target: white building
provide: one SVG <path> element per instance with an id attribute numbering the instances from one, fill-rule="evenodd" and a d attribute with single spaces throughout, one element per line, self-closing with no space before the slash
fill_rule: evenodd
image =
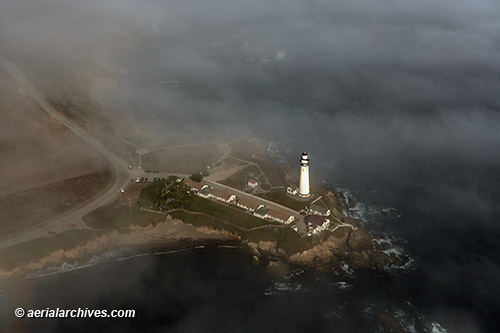
<path id="1" fill-rule="evenodd" d="M 258 185 L 258 181 L 253 179 L 249 179 L 247 183 L 248 187 L 252 188 L 256 188 Z"/>
<path id="2" fill-rule="evenodd" d="M 299 189 L 299 196 L 302 197 L 308 197 L 310 196 L 309 175 L 309 156 L 307 152 L 303 152 L 301 156 L 300 162 L 301 168 L 300 176 Z"/>
<path id="3" fill-rule="evenodd" d="M 190 190 L 197 193 L 203 189 L 209 187 L 208 185 L 198 182 L 194 181 L 190 179 L 185 179 L 184 182 L 185 185 L 189 187 Z"/>
<path id="4" fill-rule="evenodd" d="M 208 186 L 204 186 L 202 189 L 197 192 L 197 195 L 203 198 L 208 199 L 212 190 L 212 188 Z"/>
<path id="5" fill-rule="evenodd" d="M 289 186 L 287 188 L 287 193 L 291 195 L 297 195 L 298 193 L 298 186 L 294 184 L 289 184 Z"/>
<path id="6" fill-rule="evenodd" d="M 254 211 L 254 215 L 257 217 L 264 219 L 267 217 L 267 212 L 268 214 L 269 209 L 262 205 L 258 208 L 258 209 Z"/>
<path id="7" fill-rule="evenodd" d="M 275 209 L 271 207 L 266 215 L 267 219 L 268 218 L 283 224 L 289 224 L 294 221 L 294 216 L 282 210 Z"/>
<path id="8" fill-rule="evenodd" d="M 253 213 L 254 212 L 263 206 L 262 204 L 256 201 L 249 199 L 243 198 L 239 198 L 236 202 L 236 206 L 237 206 L 246 210 Z"/>
<path id="9" fill-rule="evenodd" d="M 233 194 L 227 190 L 212 189 L 212 190 L 209 195 L 209 197 L 213 198 L 220 201 L 227 203 L 229 203 L 235 200 L 236 200 L 236 195 Z"/>
<path id="10" fill-rule="evenodd" d="M 315 235 L 320 233 L 323 231 L 327 230 L 330 226 L 330 220 L 323 216 L 317 215 L 312 215 L 307 218 L 308 234 L 308 236 Z"/>
<path id="11" fill-rule="evenodd" d="M 308 207 L 308 213 L 315 215 L 325 216 L 329 216 L 331 212 L 329 209 L 323 206 L 315 204 L 312 205 Z"/>

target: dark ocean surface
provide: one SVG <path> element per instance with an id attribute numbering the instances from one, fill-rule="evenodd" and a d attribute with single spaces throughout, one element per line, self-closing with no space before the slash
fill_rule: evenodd
<path id="1" fill-rule="evenodd" d="M 119 332 L 125 330 L 191 332 L 209 331 L 264 332 L 282 331 L 299 332 L 376 332 L 381 326 L 377 316 L 386 312 L 395 315 L 408 332 L 427 330 L 437 332 L 491 332 L 498 328 L 497 312 L 500 307 L 498 257 L 500 250 L 497 240 L 499 232 L 497 211 L 485 211 L 483 206 L 471 201 L 467 187 L 481 188 L 485 199 L 495 199 L 496 187 L 487 185 L 496 180 L 495 174 L 486 172 L 477 177 L 466 172 L 457 174 L 457 178 L 436 171 L 429 174 L 430 185 L 408 183 L 401 187 L 389 186 L 365 194 L 357 212 L 364 217 L 368 228 L 397 237 L 394 246 L 411 256 L 414 261 L 406 270 L 364 271 L 341 275 L 297 270 L 288 280 L 274 279 L 262 269 L 254 267 L 246 250 L 234 248 L 196 249 L 164 254 L 154 254 L 117 261 L 101 258 L 104 263 L 81 269 L 49 276 L 27 279 L 5 290 L 1 299 L 2 321 L 11 321 L 13 332 L 28 328 L 38 331 L 87 331 L 92 328 Z M 13 310 L 19 306 L 33 308 L 135 309 L 138 315 L 133 319 L 73 319 L 55 320 L 13 319 Z M 395 207 L 401 212 L 401 218 L 386 217 L 378 212 L 385 207 Z M 445 196 L 438 188 L 448 186 L 463 187 L 464 191 Z M 476 175 L 480 170 L 471 169 Z"/>

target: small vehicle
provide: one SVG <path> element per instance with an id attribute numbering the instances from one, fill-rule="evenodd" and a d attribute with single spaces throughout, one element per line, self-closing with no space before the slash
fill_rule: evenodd
<path id="1" fill-rule="evenodd" d="M 137 183 L 141 182 L 140 181 L 140 177 L 137 177 L 136 180 Z"/>
<path id="2" fill-rule="evenodd" d="M 121 194 L 122 193 L 126 192 L 125 191 L 125 190 L 122 186 L 120 189 Z"/>

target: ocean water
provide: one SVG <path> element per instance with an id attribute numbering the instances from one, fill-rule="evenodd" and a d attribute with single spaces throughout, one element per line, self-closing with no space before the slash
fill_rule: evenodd
<path id="1" fill-rule="evenodd" d="M 184 251 L 131 256 L 129 251 L 120 251 L 95 258 L 89 263 L 66 263 L 47 272 L 40 272 L 4 290 L 0 299 L 0 320 L 11 331 L 87 331 L 91 329 L 119 331 L 228 332 L 282 331 L 297 332 L 374 332 L 383 330 L 380 319 L 385 314 L 391 315 L 406 332 L 492 332 L 500 328 L 497 312 L 500 307 L 499 233 L 498 190 L 499 179 L 495 169 L 464 161 L 439 159 L 423 168 L 409 168 L 404 171 L 412 177 L 401 174 L 385 176 L 383 172 L 377 177 L 363 169 L 338 167 L 323 181 L 323 185 L 334 189 L 346 185 L 327 181 L 340 178 L 352 185 L 346 193 L 356 199 L 358 205 L 348 213 L 362 218 L 365 227 L 378 234 L 386 236 L 392 252 L 404 253 L 411 257 L 411 263 L 403 269 L 388 268 L 384 271 L 354 271 L 346 266 L 343 273 L 320 273 L 298 269 L 285 279 L 277 279 L 252 265 L 247 250 L 240 248 L 196 248 Z M 12 311 L 19 306 L 26 308 L 46 308 L 133 309 L 138 312 L 135 319 L 15 319 Z M 315 172 L 327 174 L 331 166 L 316 165 Z M 383 213 L 389 208 L 396 208 L 401 217 Z"/>
<path id="2" fill-rule="evenodd" d="M 384 271 L 351 271 L 347 267 L 345 273 L 320 273 L 298 269 L 285 279 L 277 279 L 252 265 L 247 250 L 239 248 L 199 248 L 176 252 L 149 254 L 117 260 L 120 256 L 106 257 L 102 262 L 82 269 L 66 266 L 60 268 L 60 273 L 26 279 L 4 290 L 0 302 L 1 321 L 12 331 L 36 330 L 40 332 L 99 329 L 113 331 L 236 332 L 277 331 L 302 332 L 373 332 L 383 330 L 378 316 L 385 313 L 391 314 L 407 332 L 490 332 L 498 327 L 496 312 L 500 308 L 498 258 L 498 227 L 489 223 L 481 208 L 467 203 L 468 197 L 443 198 L 441 192 L 408 184 L 405 191 L 396 192 L 394 187 L 366 193 L 364 199 L 352 212 L 365 220 L 365 226 L 377 233 L 387 235 L 394 246 L 412 257 L 412 264 L 405 269 L 388 269 Z M 27 308 L 46 308 L 133 309 L 137 311 L 136 319 L 104 319 L 14 319 L 13 310 L 19 306 Z M 398 218 L 381 213 L 381 202 L 397 208 L 402 216 Z"/>
<path id="3" fill-rule="evenodd" d="M 137 330 L 141 331 L 210 332 L 230 331 L 249 332 L 261 331 L 324 332 L 335 330 L 348 331 L 353 329 L 370 331 L 378 329 L 375 313 L 393 307 L 409 316 L 416 316 L 414 307 L 405 303 L 408 297 L 393 290 L 390 283 L 396 277 L 388 273 L 361 273 L 355 277 L 296 270 L 287 279 L 276 279 L 267 274 L 264 269 L 252 266 L 247 251 L 243 249 L 196 249 L 174 253 L 142 256 L 48 276 L 28 279 L 8 288 L 2 296 L 2 323 L 6 323 L 8 331 L 86 331 L 95 329 L 117 331 Z M 94 309 L 135 309 L 137 314 L 135 319 L 13 319 L 16 307 L 46 309 L 64 308 L 69 309 L 85 308 Z"/>

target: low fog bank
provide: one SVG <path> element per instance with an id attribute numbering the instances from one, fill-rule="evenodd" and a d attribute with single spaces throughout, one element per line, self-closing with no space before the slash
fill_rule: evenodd
<path id="1" fill-rule="evenodd" d="M 427 297 L 439 290 L 438 302 L 448 304 L 453 310 L 436 312 L 450 323 L 461 315 L 470 327 L 482 327 L 500 302 L 490 296 L 499 293 L 496 281 L 500 280 L 499 248 L 497 244 L 500 189 L 498 148 L 500 144 L 500 14 L 499 2 L 491 0 L 431 1 L 390 0 L 330 1 L 150 1 L 138 3 L 131 1 L 81 2 L 0 0 L 0 53 L 18 64 L 42 90 L 61 97 L 70 96 L 82 103 L 97 103 L 120 114 L 130 115 L 167 144 L 176 141 L 220 140 L 249 135 L 279 143 L 286 158 L 295 163 L 297 151 L 310 150 L 316 181 L 324 179 L 336 186 L 350 187 L 367 202 L 383 205 L 393 205 L 412 218 L 391 227 L 410 239 L 408 247 L 428 263 L 418 277 Z"/>
<path id="2" fill-rule="evenodd" d="M 0 41 L 2 53 L 18 64 L 44 92 L 59 99 L 68 99 L 85 106 L 100 105 L 119 114 L 131 115 L 159 140 L 167 144 L 181 141 L 226 140 L 241 136 L 254 136 L 279 143 L 292 154 L 307 149 L 326 169 L 317 171 L 318 179 L 327 178 L 333 166 L 339 178 L 330 180 L 339 185 L 352 183 L 355 173 L 384 178 L 411 172 L 412 168 L 446 156 L 468 164 L 493 166 L 500 163 L 494 152 L 499 143 L 500 71 L 499 7 L 495 1 L 388 1 L 316 1 L 305 3 L 298 1 L 219 1 L 207 3 L 200 1 L 150 1 L 139 4 L 129 1 L 71 3 L 53 0 L 42 2 L 1 0 Z"/>
<path id="3" fill-rule="evenodd" d="M 22 65 L 44 90 L 69 90 L 73 94 L 102 104 L 107 108 L 133 115 L 165 137 L 225 138 L 248 133 L 283 140 L 302 132 L 304 144 L 315 145 L 329 133 L 337 133 L 336 148 L 355 142 L 354 151 L 365 139 L 363 126 L 348 132 L 337 121 L 378 125 L 382 137 L 389 125 L 415 126 L 414 119 L 424 115 L 429 118 L 413 131 L 425 134 L 429 122 L 434 132 L 447 131 L 448 124 L 439 129 L 442 111 L 462 120 L 472 114 L 499 110 L 500 66 L 498 30 L 500 26 L 499 9 L 495 1 L 407 1 L 317 1 L 305 3 L 298 1 L 219 1 L 207 3 L 200 1 L 150 1 L 142 3 L 120 1 L 73 3 L 51 0 L 42 2 L 2 0 L 0 31 L 2 51 Z M 442 137 L 427 136 L 424 143 L 441 142 Z M 319 123 L 326 127 L 317 132 Z"/>
<path id="4" fill-rule="evenodd" d="M 254 136 L 279 143 L 292 154 L 306 149 L 330 172 L 332 167 L 342 180 L 330 180 L 338 184 L 349 184 L 348 173 L 362 172 L 370 177 L 407 173 L 419 163 L 428 163 L 445 155 L 465 163 L 499 165 L 494 152 L 499 143 L 500 71 L 499 7 L 495 1 L 388 1 L 285 1 L 149 1 L 139 4 L 132 1 L 91 1 L 83 3 L 49 0 L 43 2 L 2 0 L 0 6 L 0 51 L 19 65 L 47 95 L 90 107 L 96 104 L 123 115 L 131 115 L 159 140 L 167 144 L 180 141 L 225 140 L 240 136 Z M 325 171 L 318 178 L 330 177 Z"/>

